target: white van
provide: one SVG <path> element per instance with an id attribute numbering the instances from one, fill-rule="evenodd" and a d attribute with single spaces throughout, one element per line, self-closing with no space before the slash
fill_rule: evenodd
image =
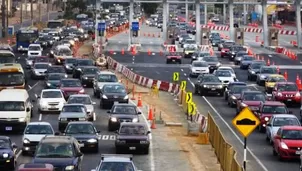
<path id="1" fill-rule="evenodd" d="M 25 128 L 30 121 L 31 116 L 32 118 L 33 106 L 27 91 L 24 89 L 5 89 L 0 92 L 0 131 L 10 132 L 13 131 L 23 132 Z"/>

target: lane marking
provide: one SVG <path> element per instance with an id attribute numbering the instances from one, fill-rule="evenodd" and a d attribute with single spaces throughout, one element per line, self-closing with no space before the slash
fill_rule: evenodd
<path id="1" fill-rule="evenodd" d="M 28 91 L 31 91 L 34 87 L 38 85 L 40 81 L 36 82 L 33 86 L 28 85 L 29 88 Z"/>
<path id="2" fill-rule="evenodd" d="M 109 139 L 112 140 L 116 140 L 116 136 L 114 135 L 110 135 Z"/>
<path id="3" fill-rule="evenodd" d="M 187 76 L 186 72 L 185 74 L 184 72 L 184 76 Z"/>
<path id="4" fill-rule="evenodd" d="M 16 155 L 16 161 L 22 152 L 22 150 L 20 150 Z"/>
<path id="5" fill-rule="evenodd" d="M 108 140 L 109 139 L 109 135 L 103 135 L 102 138 L 102 140 Z"/>
<path id="6" fill-rule="evenodd" d="M 38 98 L 38 96 L 39 95 L 35 94 L 35 97 Z"/>
<path id="7" fill-rule="evenodd" d="M 181 69 L 182 72 L 185 70 Z"/>
<path id="8" fill-rule="evenodd" d="M 244 145 L 243 141 L 241 139 L 235 132 L 231 127 L 225 120 L 221 115 L 214 107 L 207 99 L 205 96 L 202 96 L 202 97 L 205 101 L 217 115 L 224 123 L 236 138 L 242 145 Z M 251 151 L 249 147 L 247 147 L 248 152 L 251 154 L 251 155 L 262 168 L 264 171 L 268 171 L 268 170 L 256 155 Z"/>
<path id="9" fill-rule="evenodd" d="M 39 121 L 42 121 L 42 114 L 39 114 Z"/>

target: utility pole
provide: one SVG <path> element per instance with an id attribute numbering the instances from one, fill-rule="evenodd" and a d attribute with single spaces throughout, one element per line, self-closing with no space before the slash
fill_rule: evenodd
<path id="1" fill-rule="evenodd" d="M 28 16 L 28 8 L 27 5 L 28 7 L 27 3 L 28 4 L 27 0 L 25 0 L 25 18 L 29 17 Z"/>
<path id="2" fill-rule="evenodd" d="M 2 16 L 1 15 L 2 19 L 2 36 L 3 38 L 6 37 L 6 19 L 5 4 L 5 0 L 2 0 L 1 10 Z"/>
<path id="3" fill-rule="evenodd" d="M 30 5 L 31 19 L 31 26 L 35 25 L 34 24 L 33 17 L 33 0 L 30 0 Z"/>
<path id="4" fill-rule="evenodd" d="M 23 5 L 21 0 L 21 5 L 20 9 L 21 7 L 20 12 L 20 24 L 22 28 L 23 18 Z"/>

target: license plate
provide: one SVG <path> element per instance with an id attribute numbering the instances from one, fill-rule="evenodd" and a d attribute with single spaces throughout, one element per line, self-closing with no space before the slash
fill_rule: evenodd
<path id="1" fill-rule="evenodd" d="M 5 127 L 5 130 L 8 131 L 12 131 L 12 127 Z"/>
<path id="2" fill-rule="evenodd" d="M 299 155 L 302 153 L 300 151 L 296 151 L 296 154 Z"/>
<path id="3" fill-rule="evenodd" d="M 287 99 L 287 101 L 292 101 L 292 99 Z"/>
<path id="4" fill-rule="evenodd" d="M 175 62 L 174 58 L 172 61 Z"/>
<path id="5" fill-rule="evenodd" d="M 55 106 L 50 106 L 51 109 L 55 109 L 57 107 Z"/>
<path id="6" fill-rule="evenodd" d="M 213 90 L 217 90 L 214 88 L 210 89 Z"/>
<path id="7" fill-rule="evenodd" d="M 135 147 L 129 147 L 129 150 L 135 150 L 137 148 Z"/>

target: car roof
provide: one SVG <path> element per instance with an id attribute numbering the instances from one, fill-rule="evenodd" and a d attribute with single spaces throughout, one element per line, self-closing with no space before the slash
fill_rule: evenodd
<path id="1" fill-rule="evenodd" d="M 133 155 L 132 157 L 132 155 L 128 155 L 112 154 L 102 154 L 101 157 L 102 162 L 132 162 Z"/>
<path id="2" fill-rule="evenodd" d="M 42 139 L 40 142 L 41 143 L 70 143 L 74 140 L 73 137 L 69 136 L 60 136 L 48 135 L 43 138 Z"/>
<path id="3" fill-rule="evenodd" d="M 51 92 L 56 91 L 61 92 L 61 90 L 59 89 L 43 89 L 42 92 L 50 92 L 53 91 Z"/>
<path id="4" fill-rule="evenodd" d="M 64 106 L 62 107 L 69 106 L 86 106 L 84 104 L 78 103 L 74 103 L 70 104 L 64 104 Z"/>
<path id="5" fill-rule="evenodd" d="M 300 126 L 283 126 L 282 129 L 285 130 L 302 130 L 302 127 Z"/>
<path id="6" fill-rule="evenodd" d="M 69 96 L 70 97 L 89 97 L 90 99 L 90 95 L 88 94 L 74 94 Z"/>
<path id="7" fill-rule="evenodd" d="M 23 89 L 5 89 L 0 92 L 0 97 L 2 101 L 23 101 L 27 99 L 28 98 L 28 94 L 27 90 Z"/>
<path id="8" fill-rule="evenodd" d="M 297 118 L 295 115 L 291 114 L 278 114 L 276 115 L 272 115 L 276 118 L 281 118 L 285 117 L 292 118 Z"/>
<path id="9" fill-rule="evenodd" d="M 276 85 L 281 85 L 288 84 L 295 85 L 297 83 L 291 82 L 277 82 Z"/>
<path id="10" fill-rule="evenodd" d="M 48 122 L 31 122 L 27 124 L 30 125 L 50 125 L 50 126 L 52 125 Z"/>
<path id="11" fill-rule="evenodd" d="M 93 123 L 92 122 L 84 121 L 76 121 L 74 122 L 69 122 L 68 125 L 73 124 L 71 125 L 82 124 L 80 125 L 85 124 L 93 125 Z"/>
<path id="12" fill-rule="evenodd" d="M 277 101 L 266 101 L 262 104 L 265 105 L 278 106 L 285 106 L 285 104 L 281 102 Z"/>

